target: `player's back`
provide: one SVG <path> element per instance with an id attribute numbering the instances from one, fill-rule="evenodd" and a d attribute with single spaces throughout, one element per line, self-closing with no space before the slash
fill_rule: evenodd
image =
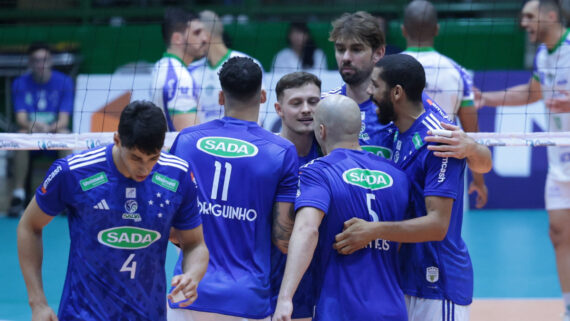
<path id="1" fill-rule="evenodd" d="M 325 215 L 319 229 L 319 241 L 315 255 L 315 274 L 317 290 L 317 299 L 315 320 L 407 320 L 403 293 L 398 285 L 397 253 L 398 243 L 384 240 L 376 240 L 364 248 L 350 255 L 341 255 L 332 248 L 336 235 L 342 231 L 344 222 L 354 217 L 370 221 L 394 221 L 404 219 L 409 199 L 409 183 L 405 174 L 393 166 L 390 162 L 368 152 L 343 149 L 334 149 L 330 155 L 318 159 L 302 168 L 300 173 L 301 189 L 296 204 L 297 209 L 304 206 L 316 207 L 324 211 Z"/>
<path id="2" fill-rule="evenodd" d="M 205 240 L 210 252 L 210 261 L 206 275 L 200 284 L 198 300 L 189 308 L 193 309 L 252 318 L 263 318 L 270 314 L 270 255 L 272 211 L 275 202 L 294 202 L 297 184 L 298 161 L 294 145 L 288 141 L 263 129 L 253 122 L 224 117 L 207 123 L 184 129 L 173 144 L 172 153 L 185 159 L 192 159 L 199 191 L 198 202 L 203 221 Z M 178 265 L 176 273 L 180 272 Z"/>

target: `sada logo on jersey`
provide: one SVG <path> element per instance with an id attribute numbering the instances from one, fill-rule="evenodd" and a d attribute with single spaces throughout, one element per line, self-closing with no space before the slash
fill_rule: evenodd
<path id="1" fill-rule="evenodd" d="M 258 152 L 258 147 L 248 142 L 237 139 L 225 137 L 203 137 L 197 141 L 196 147 L 200 150 L 211 155 L 228 158 L 254 157 Z"/>
<path id="2" fill-rule="evenodd" d="M 349 184 L 350 184 L 364 188 L 374 190 L 386 188 L 392 186 L 393 182 L 393 178 L 386 173 L 381 171 L 371 170 L 359 168 L 354 168 L 344 172 L 342 176 L 344 181 Z"/>
<path id="3" fill-rule="evenodd" d="M 156 231 L 141 228 L 125 226 L 103 230 L 98 233 L 98 241 L 102 244 L 113 248 L 130 250 L 146 248 L 161 238 L 161 234 Z"/>
<path id="4" fill-rule="evenodd" d="M 365 146 L 361 146 L 363 150 L 370 152 L 378 156 L 380 156 L 387 159 L 391 159 L 392 157 L 392 151 L 389 149 L 384 147 L 371 145 L 367 145 Z"/>

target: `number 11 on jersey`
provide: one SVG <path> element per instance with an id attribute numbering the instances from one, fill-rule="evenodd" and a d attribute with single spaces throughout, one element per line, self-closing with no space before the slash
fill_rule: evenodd
<path id="1" fill-rule="evenodd" d="M 214 166 L 215 166 L 215 170 L 212 187 L 211 196 L 211 200 L 217 199 L 218 190 L 221 172 L 222 166 L 221 162 L 215 161 Z M 225 169 L 225 173 L 222 191 L 221 200 L 226 202 L 228 198 L 228 192 L 230 179 L 231 175 L 232 167 L 231 163 L 225 162 L 224 165 Z"/>

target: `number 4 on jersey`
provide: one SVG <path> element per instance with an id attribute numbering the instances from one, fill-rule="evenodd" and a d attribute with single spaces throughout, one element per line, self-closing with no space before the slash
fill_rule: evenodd
<path id="1" fill-rule="evenodd" d="M 123 264 L 120 270 L 120 272 L 130 272 L 130 279 L 134 279 L 135 278 L 137 262 L 133 260 L 135 256 L 135 254 L 130 254 Z"/>

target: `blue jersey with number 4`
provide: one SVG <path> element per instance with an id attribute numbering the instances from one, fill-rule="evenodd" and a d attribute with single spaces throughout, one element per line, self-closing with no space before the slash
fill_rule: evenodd
<path id="1" fill-rule="evenodd" d="M 189 164 L 177 157 L 163 153 L 147 178 L 141 183 L 127 178 L 118 171 L 113 161 L 112 152 L 113 144 L 58 160 L 52 165 L 43 182 L 36 192 L 36 200 L 41 210 L 49 215 L 56 215 L 67 209 L 71 242 L 67 273 L 58 315 L 60 320 L 166 320 L 166 290 L 164 266 L 169 235 L 171 226 L 180 229 L 191 229 L 199 226 L 202 222 L 197 210 L 195 185 L 191 180 Z"/>
<path id="2" fill-rule="evenodd" d="M 271 314 L 270 293 L 270 262 L 272 211 L 275 202 L 294 202 L 298 178 L 298 162 L 295 146 L 285 139 L 269 132 L 252 122 L 226 117 L 184 129 L 174 142 L 170 152 L 193 162 L 199 191 L 198 203 L 204 226 L 205 240 L 210 252 L 210 260 L 207 271 L 198 289 L 198 298 L 189 309 L 250 318 L 264 318 Z M 181 272 L 180 259 L 175 268 L 175 275 Z"/>
<path id="3" fill-rule="evenodd" d="M 297 211 L 304 207 L 312 207 L 323 211 L 325 215 L 319 228 L 319 239 L 315 254 L 315 267 L 314 274 L 317 292 L 315 320 L 382 320 L 407 321 L 407 316 L 403 293 L 398 283 L 397 253 L 398 243 L 379 239 L 350 255 L 342 255 L 332 248 L 336 234 L 342 232 L 344 222 L 354 217 L 370 221 L 398 221 L 404 219 L 409 201 L 410 186 L 407 176 L 389 161 L 365 151 L 335 149 L 327 156 L 319 158 L 300 169 L 300 187 L 295 205 Z"/>

